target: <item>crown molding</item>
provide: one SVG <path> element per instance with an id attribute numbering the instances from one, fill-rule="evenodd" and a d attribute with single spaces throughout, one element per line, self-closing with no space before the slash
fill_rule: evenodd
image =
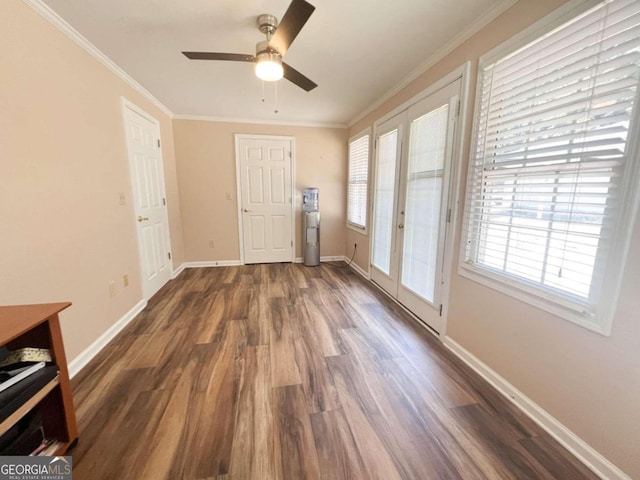
<path id="1" fill-rule="evenodd" d="M 344 129 L 348 128 L 348 124 L 335 123 L 313 122 L 282 121 L 251 118 L 236 118 L 226 117 L 206 116 L 182 114 L 177 114 L 172 116 L 175 121 L 176 120 L 205 121 L 206 122 L 235 123 L 241 123 L 263 125 L 286 126 L 306 127 L 325 128 L 335 128 Z"/>
<path id="2" fill-rule="evenodd" d="M 46 20 L 87 52 L 144 97 L 152 103 L 169 117 L 173 117 L 171 110 L 162 103 L 140 84 L 130 76 L 114 62 L 83 36 L 47 5 L 41 0 L 21 0 L 34 10 Z"/>
<path id="3" fill-rule="evenodd" d="M 441 49 L 416 68 L 406 77 L 389 90 L 376 101 L 347 123 L 282 121 L 250 118 L 234 118 L 180 114 L 176 115 L 172 111 L 83 36 L 47 5 L 41 0 L 21 0 L 92 56 L 172 119 L 235 123 L 325 128 L 349 128 L 370 113 L 377 109 L 469 38 L 518 1 L 516 0 L 504 0 L 496 5 L 450 41 Z"/>
<path id="4" fill-rule="evenodd" d="M 490 9 L 483 15 L 479 17 L 470 25 L 459 33 L 433 55 L 428 58 L 398 83 L 368 107 L 348 122 L 348 127 L 351 127 L 366 116 L 381 106 L 406 87 L 438 62 L 444 58 L 463 43 L 497 17 L 517 2 L 519 0 L 503 0 Z"/>

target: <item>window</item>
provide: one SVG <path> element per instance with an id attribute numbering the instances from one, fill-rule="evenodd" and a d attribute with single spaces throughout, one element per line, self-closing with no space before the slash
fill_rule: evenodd
<path id="1" fill-rule="evenodd" d="M 638 154 L 632 151 L 638 129 L 635 105 L 640 75 L 640 1 L 614 0 L 600 4 L 514 52 L 500 58 L 480 59 L 474 138 L 471 153 L 465 220 L 466 239 L 460 273 L 490 284 L 593 330 L 608 334 L 622 271 L 625 251 L 631 236 L 629 216 L 637 208 Z"/>
<path id="2" fill-rule="evenodd" d="M 366 230 L 367 210 L 368 170 L 369 162 L 369 133 L 367 131 L 349 140 L 349 169 L 348 192 L 347 219 L 347 224 L 361 230 Z"/>

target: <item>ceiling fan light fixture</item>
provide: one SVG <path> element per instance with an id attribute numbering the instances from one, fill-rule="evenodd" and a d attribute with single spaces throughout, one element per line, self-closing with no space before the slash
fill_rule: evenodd
<path id="1" fill-rule="evenodd" d="M 280 80 L 283 76 L 283 69 L 281 56 L 274 52 L 270 52 L 269 51 L 257 53 L 255 71 L 257 77 L 265 81 L 275 81 Z"/>

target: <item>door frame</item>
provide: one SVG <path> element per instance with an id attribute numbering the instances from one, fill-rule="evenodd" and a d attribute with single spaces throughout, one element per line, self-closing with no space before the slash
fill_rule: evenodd
<path id="1" fill-rule="evenodd" d="M 123 118 L 123 124 L 129 171 L 129 203 L 133 208 L 132 223 L 136 232 L 140 272 L 140 285 L 143 297 L 147 300 L 149 300 L 145 294 L 142 247 L 142 242 L 136 221 L 137 212 L 135 201 L 134 168 L 132 164 L 131 149 L 129 141 L 127 110 L 139 115 L 146 119 L 154 125 L 156 134 L 160 145 L 163 145 L 159 121 L 125 97 L 121 97 L 121 106 Z M 160 178 L 162 189 L 163 197 L 166 203 L 163 214 L 168 248 L 171 255 L 169 262 L 171 274 L 169 280 L 173 278 L 174 270 L 174 264 L 173 251 L 171 243 L 170 227 L 168 215 L 168 201 L 167 201 L 163 151 L 160 146 L 159 153 L 160 161 L 162 166 Z"/>
<path id="2" fill-rule="evenodd" d="M 411 98 L 374 121 L 372 138 L 376 139 L 379 126 L 387 120 L 397 115 L 451 83 L 459 79 L 461 81 L 460 102 L 458 120 L 454 134 L 451 165 L 449 195 L 447 201 L 451 214 L 448 222 L 447 235 L 445 241 L 444 270 L 442 276 L 444 283 L 441 293 L 442 311 L 442 317 L 441 330 L 437 334 L 421 320 L 418 322 L 430 332 L 441 338 L 445 337 L 447 328 L 451 280 L 453 269 L 453 260 L 458 257 L 453 252 L 458 234 L 458 223 L 461 213 L 460 199 L 464 186 L 461 182 L 463 169 L 463 155 L 468 130 L 470 126 L 468 120 L 471 62 L 467 62 L 447 74 Z M 369 280 L 371 280 L 371 255 L 373 251 L 373 235 L 369 234 Z M 378 147 L 374 144 L 373 163 L 373 175 L 377 174 L 375 162 Z M 373 211 L 375 192 L 372 188 L 369 209 Z M 410 311 L 396 299 L 381 289 L 394 301 L 408 311 Z M 410 312 L 417 320 L 417 315 Z"/>
<path id="3" fill-rule="evenodd" d="M 295 182 L 296 178 L 295 171 L 296 159 L 295 144 L 295 136 L 268 135 L 260 134 L 246 134 L 238 133 L 233 135 L 235 143 L 236 189 L 237 217 L 238 221 L 238 242 L 240 257 L 240 264 L 245 265 L 244 250 L 244 231 L 243 226 L 242 203 L 241 169 L 240 166 L 240 141 L 243 139 L 285 140 L 290 142 L 291 152 L 290 164 L 291 172 L 291 195 L 290 199 L 291 217 L 291 262 L 295 263 L 296 235 L 296 221 L 294 197 L 297 198 L 297 193 L 295 189 Z"/>

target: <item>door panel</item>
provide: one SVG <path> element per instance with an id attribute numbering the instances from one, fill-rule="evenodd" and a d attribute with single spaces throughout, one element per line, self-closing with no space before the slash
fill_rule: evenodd
<path id="1" fill-rule="evenodd" d="M 252 233 L 250 236 L 251 242 L 251 251 L 257 254 L 264 252 L 266 244 L 266 231 L 264 217 L 256 215 L 249 216 L 249 226 Z"/>
<path id="2" fill-rule="evenodd" d="M 291 174 L 292 176 L 292 140 L 273 137 L 238 137 L 238 164 L 240 179 L 240 191 L 243 239 L 243 251 L 245 263 L 264 263 L 293 261 L 292 200 Z"/>
<path id="3" fill-rule="evenodd" d="M 168 222 L 166 207 L 162 156 L 159 144 L 159 129 L 157 124 L 131 107 L 124 106 L 124 115 L 132 185 L 133 189 L 133 198 L 141 266 L 142 287 L 145 298 L 149 298 L 154 294 L 171 278 L 172 264 L 169 258 L 170 248 Z"/>
<path id="4" fill-rule="evenodd" d="M 434 303 L 442 199 L 445 155 L 449 106 L 445 104 L 411 122 L 406 190 L 402 271 L 402 285 L 430 302 Z"/>
<path id="5" fill-rule="evenodd" d="M 439 332 L 441 325 L 441 301 L 440 294 L 443 282 L 444 250 L 447 228 L 447 217 L 452 151 L 458 98 L 461 85 L 460 81 L 456 81 L 413 105 L 405 111 L 382 125 L 377 136 L 377 151 L 372 258 L 372 279 L 431 327 Z M 390 121 L 401 122 L 397 132 L 404 132 L 404 137 L 398 136 L 407 147 L 396 152 L 396 160 L 399 165 L 395 178 L 390 174 L 390 154 L 384 152 L 390 148 L 384 143 L 387 125 Z"/>
<path id="6" fill-rule="evenodd" d="M 291 246 L 286 243 L 288 239 L 283 236 L 286 230 L 285 222 L 288 221 L 284 215 L 273 215 L 271 218 L 272 225 L 273 239 L 273 247 L 274 251 L 282 251 L 287 249 Z"/>
<path id="7" fill-rule="evenodd" d="M 397 261 L 398 255 L 396 239 L 397 235 L 395 214 L 398 198 L 398 192 L 395 187 L 399 176 L 402 145 L 402 127 L 405 115 L 401 114 L 385 122 L 378 128 L 376 136 L 376 166 L 374 186 L 372 266 L 371 273 L 372 279 L 390 293 L 395 296 L 397 292 Z"/>
<path id="8" fill-rule="evenodd" d="M 274 205 L 285 205 L 285 197 L 286 189 L 284 185 L 285 177 L 285 173 L 284 168 L 279 169 L 275 168 L 271 170 L 271 203 Z"/>

